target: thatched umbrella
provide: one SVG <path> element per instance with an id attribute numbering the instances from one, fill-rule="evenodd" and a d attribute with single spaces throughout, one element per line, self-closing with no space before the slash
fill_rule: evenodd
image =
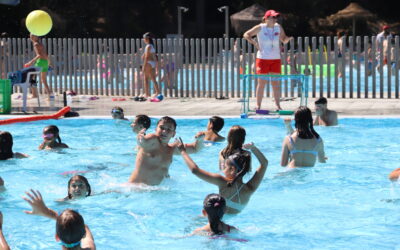
<path id="1" fill-rule="evenodd" d="M 260 23 L 266 11 L 266 8 L 258 4 L 254 4 L 249 7 L 245 9 L 230 16 L 230 18 L 231 24 L 236 34 L 240 36 L 249 29 L 256 25 Z"/>
<path id="2" fill-rule="evenodd" d="M 356 20 L 363 20 L 376 19 L 376 15 L 375 15 L 368 10 L 356 3 L 350 3 L 345 9 L 338 11 L 338 12 L 327 17 L 327 20 L 335 25 L 337 25 L 340 21 L 345 20 L 351 20 L 352 22 L 353 36 L 355 36 Z"/>

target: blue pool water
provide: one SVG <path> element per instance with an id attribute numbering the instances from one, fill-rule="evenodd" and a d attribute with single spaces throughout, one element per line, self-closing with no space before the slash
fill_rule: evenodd
<path id="1" fill-rule="evenodd" d="M 387 180 L 387 175 L 395 168 L 399 167 L 400 145 L 397 140 L 400 136 L 400 119 L 349 119 L 340 119 L 340 125 L 336 127 L 321 127 L 315 128 L 324 140 L 328 163 L 318 164 L 313 168 L 288 170 L 279 166 L 282 139 L 286 135 L 282 119 L 227 119 L 221 134 L 226 135 L 231 125 L 240 124 L 247 129 L 247 142 L 254 142 L 269 160 L 268 170 L 259 188 L 241 214 L 224 216 L 224 221 L 239 228 L 240 232 L 230 236 L 231 239 L 212 239 L 203 236 L 185 237 L 196 228 L 206 224 L 206 219 L 200 216 L 204 197 L 209 193 L 218 192 L 216 187 L 200 180 L 190 173 L 180 156 L 175 156 L 170 169 L 171 178 L 156 187 L 131 187 L 124 185 L 134 167 L 136 141 L 128 123 L 116 123 L 112 120 L 98 119 L 78 119 L 37 122 L 2 126 L 0 129 L 10 131 L 14 137 L 14 151 L 30 154 L 30 158 L 0 162 L 0 176 L 5 180 L 7 190 L 0 194 L 0 209 L 4 215 L 4 232 L 12 249 L 57 249 L 61 247 L 54 241 L 55 223 L 45 218 L 27 215 L 21 211 L 31 208 L 21 197 L 25 191 L 31 188 L 40 190 L 48 206 L 58 211 L 68 208 L 77 209 L 91 228 L 98 249 L 393 249 L 398 248 L 398 233 L 400 229 L 400 185 Z M 85 199 L 62 204 L 55 201 L 66 196 L 68 177 L 59 173 L 72 170 L 88 171 L 85 175 L 91 184 L 93 192 L 98 194 Z M 62 140 L 71 147 L 60 152 L 37 151 L 43 127 L 54 123 L 60 128 Z M 204 149 L 192 157 L 199 166 L 210 171 L 218 172 L 218 153 L 225 145 L 218 144 Z M 178 119 L 177 135 L 187 142 L 193 141 L 194 133 L 206 127 L 207 119 Z M 257 159 L 253 156 L 253 171 L 258 167 Z M 110 189 L 118 192 L 99 194 Z M 231 238 L 247 240 L 243 242 L 236 241 Z M 156 120 L 152 120 L 152 132 Z"/>

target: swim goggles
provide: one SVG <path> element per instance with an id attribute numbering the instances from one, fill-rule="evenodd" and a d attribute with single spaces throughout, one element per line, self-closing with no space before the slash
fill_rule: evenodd
<path id="1" fill-rule="evenodd" d="M 47 134 L 43 134 L 42 137 L 46 139 L 49 139 L 54 137 L 54 134 L 50 133 L 45 133 Z"/>
<path id="2" fill-rule="evenodd" d="M 124 113 L 119 109 L 112 109 L 111 114 L 117 113 L 118 114 Z"/>
<path id="3" fill-rule="evenodd" d="M 72 248 L 77 246 L 81 244 L 81 241 L 80 241 L 73 243 L 69 243 L 69 244 L 62 241 L 61 240 L 60 245 L 67 247 L 65 248 Z"/>

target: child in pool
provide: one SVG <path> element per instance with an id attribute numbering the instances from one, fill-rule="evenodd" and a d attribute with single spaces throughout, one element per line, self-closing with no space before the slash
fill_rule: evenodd
<path id="1" fill-rule="evenodd" d="M 227 224 L 222 221 L 222 218 L 226 210 L 226 202 L 224 198 L 218 194 L 210 194 L 206 196 L 206 197 L 203 203 L 203 208 L 202 212 L 204 216 L 207 216 L 209 223 L 202 227 L 194 230 L 193 234 L 201 234 L 205 232 L 212 235 L 218 235 L 231 232 L 233 230 L 237 230 L 236 228 Z"/>
<path id="2" fill-rule="evenodd" d="M 84 220 L 80 214 L 74 210 L 66 209 L 59 215 L 53 210 L 48 208 L 45 204 L 42 197 L 41 193 L 38 191 L 30 190 L 30 192 L 25 192 L 29 198 L 23 197 L 23 199 L 29 203 L 32 208 L 32 211 L 24 211 L 25 213 L 33 215 L 38 215 L 50 218 L 56 220 L 56 240 L 60 242 L 63 250 L 68 249 L 74 249 L 78 250 L 85 249 L 92 250 L 96 248 L 92 234 L 88 226 L 84 224 Z"/>
<path id="3" fill-rule="evenodd" d="M 15 152 L 15 154 L 12 150 L 13 144 L 13 138 L 11 134 L 9 132 L 5 131 L 0 131 L 0 160 L 6 160 L 12 158 L 24 158 L 28 157 L 28 155 L 21 153 Z"/>
<path id="4" fill-rule="evenodd" d="M 142 115 L 137 115 L 131 125 L 130 125 L 134 133 L 137 134 L 142 130 L 144 129 L 147 130 L 151 125 L 151 119 L 146 115 L 144 115 L 140 114 Z"/>
<path id="5" fill-rule="evenodd" d="M 238 125 L 233 125 L 235 126 L 232 126 L 228 133 L 227 139 L 228 145 L 220 152 L 219 157 L 220 170 L 222 170 L 224 166 L 225 159 L 226 159 L 232 154 L 237 151 L 242 149 L 245 139 L 246 136 L 246 132 L 244 128 Z"/>
<path id="6" fill-rule="evenodd" d="M 130 121 L 128 119 L 124 117 L 124 112 L 122 108 L 118 106 L 116 106 L 112 108 L 111 113 L 113 119 L 122 120 Z"/>
<path id="7" fill-rule="evenodd" d="M 45 127 L 43 130 L 43 138 L 44 140 L 39 147 L 39 150 L 48 149 L 64 148 L 68 148 L 68 145 L 65 144 L 61 142 L 61 139 L 59 135 L 59 131 L 58 127 L 54 125 L 52 125 Z"/>
<path id="8" fill-rule="evenodd" d="M 87 179 L 83 176 L 79 175 L 74 175 L 76 176 L 71 177 L 69 181 L 68 182 L 68 195 L 60 201 L 66 201 L 74 199 L 79 199 L 84 198 L 91 195 L 91 187 Z"/>
<path id="9" fill-rule="evenodd" d="M 3 250 L 10 250 L 10 248 L 4 236 L 2 228 L 3 222 L 3 216 L 1 210 L 0 212 L 0 249 Z"/>
<path id="10" fill-rule="evenodd" d="M 207 127 L 207 130 L 205 131 L 200 132 L 199 134 L 204 134 L 204 142 L 220 142 L 225 140 L 226 139 L 217 133 L 223 128 L 224 124 L 224 119 L 218 116 L 212 116 L 209 120 Z"/>
<path id="11" fill-rule="evenodd" d="M 256 191 L 262 180 L 267 168 L 268 161 L 258 148 L 252 143 L 243 145 L 244 148 L 249 150 L 254 153 L 260 163 L 260 165 L 251 179 L 247 183 L 243 183 L 243 176 L 250 171 L 251 165 L 251 155 L 248 151 L 241 149 L 228 157 L 224 162 L 223 175 L 208 172 L 198 167 L 186 152 L 183 142 L 179 138 L 178 147 L 187 165 L 193 174 L 205 181 L 218 186 L 220 195 L 226 199 L 227 207 L 227 213 L 234 214 L 240 213 L 248 203 L 252 194 Z"/>

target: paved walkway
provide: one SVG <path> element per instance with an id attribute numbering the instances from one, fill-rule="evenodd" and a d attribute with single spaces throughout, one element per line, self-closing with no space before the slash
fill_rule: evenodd
<path id="1" fill-rule="evenodd" d="M 141 113 L 153 116 L 161 116 L 165 115 L 176 116 L 209 116 L 213 115 L 230 116 L 239 116 L 242 104 L 238 98 L 233 98 L 222 100 L 218 100 L 214 98 L 167 98 L 161 102 L 157 103 L 149 102 L 137 102 L 128 97 L 122 97 L 126 101 L 113 101 L 113 97 L 100 96 L 98 100 L 89 100 L 89 96 L 73 96 L 72 109 L 77 112 L 82 116 L 109 116 L 113 106 L 119 106 L 123 108 L 127 116 L 133 116 Z M 400 115 L 400 103 L 399 99 L 332 99 L 328 99 L 328 108 L 338 111 L 339 115 L 351 116 L 368 115 Z M 56 97 L 56 102 L 53 108 L 49 107 L 49 103 L 45 100 L 45 96 L 41 96 L 41 107 L 37 109 L 37 99 L 32 99 L 28 100 L 28 114 L 33 114 L 34 109 L 39 114 L 50 114 L 62 107 L 62 95 Z M 12 98 L 12 111 L 11 115 L 20 115 L 25 114 L 21 112 L 22 100 L 16 98 L 18 94 L 14 94 Z M 281 106 L 285 109 L 293 110 L 299 105 L 299 98 L 292 101 L 284 101 Z M 271 98 L 264 98 L 263 103 L 263 109 L 275 109 Z M 307 105 L 313 109 L 315 98 L 309 98 Z M 255 107 L 255 98 L 251 98 L 250 108 Z"/>

